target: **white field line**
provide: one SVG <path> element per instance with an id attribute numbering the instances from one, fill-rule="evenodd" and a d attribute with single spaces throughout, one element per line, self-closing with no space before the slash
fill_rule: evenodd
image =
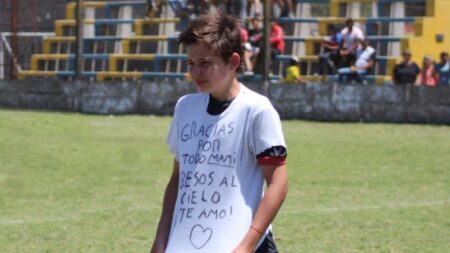
<path id="1" fill-rule="evenodd" d="M 0 219 L 0 225 L 19 225 L 29 223 L 39 223 L 56 222 L 72 220 L 80 219 L 81 215 L 85 215 L 111 212 L 114 211 L 119 211 L 119 208 L 101 208 L 97 209 L 93 209 L 81 211 L 78 213 L 71 214 L 70 216 L 64 217 L 47 217 L 35 218 L 31 217 L 26 219 L 6 220 Z M 151 210 L 162 207 L 155 205 L 153 206 L 141 206 L 131 207 L 127 208 L 127 211 L 144 210 Z"/>
<path id="2" fill-rule="evenodd" d="M 348 212 L 382 209 L 391 209 L 414 208 L 433 206 L 450 205 L 450 198 L 449 200 L 437 201 L 427 201 L 407 203 L 395 203 L 383 205 L 361 206 L 354 206 L 338 207 L 324 208 L 302 209 L 293 210 L 291 209 L 281 209 L 280 214 L 290 214 L 313 213 L 325 213 Z M 114 211 L 119 209 L 109 208 L 100 208 L 98 209 L 87 210 L 65 217 L 53 217 L 31 218 L 26 219 L 6 220 L 0 220 L 0 225 L 18 225 L 30 223 L 35 223 L 58 222 L 63 221 L 74 220 L 78 219 L 83 215 L 87 214 L 91 214 L 104 213 Z M 154 206 L 141 206 L 131 207 L 127 209 L 128 211 L 143 210 L 151 210 L 162 207 L 156 205 Z"/>
<path id="3" fill-rule="evenodd" d="M 426 201 L 406 203 L 394 203 L 382 205 L 351 206 L 347 206 L 326 208 L 297 209 L 281 209 L 279 213 L 286 214 L 290 214 L 313 213 L 326 213 L 347 212 L 362 211 L 366 210 L 389 209 L 417 208 L 424 207 L 433 206 L 450 205 L 450 199 L 446 200 L 440 201 Z"/>

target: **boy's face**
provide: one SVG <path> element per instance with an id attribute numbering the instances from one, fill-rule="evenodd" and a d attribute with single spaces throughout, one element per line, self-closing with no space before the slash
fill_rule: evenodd
<path id="1" fill-rule="evenodd" d="M 346 22 L 346 26 L 350 32 L 351 30 L 352 32 L 353 25 L 354 27 L 354 22 L 351 20 L 347 20 Z"/>
<path id="2" fill-rule="evenodd" d="M 412 56 L 411 55 L 410 53 L 403 53 L 403 58 L 405 62 L 406 62 L 410 61 Z"/>
<path id="3" fill-rule="evenodd" d="M 199 91 L 203 93 L 212 93 L 227 86 L 232 81 L 235 76 L 236 71 L 230 64 L 226 64 L 222 58 L 218 56 L 210 49 L 199 43 L 195 44 L 187 45 L 188 65 L 188 70 L 194 83 Z"/>

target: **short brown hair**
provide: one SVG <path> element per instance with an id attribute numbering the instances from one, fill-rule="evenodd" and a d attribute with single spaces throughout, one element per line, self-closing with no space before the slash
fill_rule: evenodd
<path id="1" fill-rule="evenodd" d="M 213 50 L 215 54 L 219 56 L 228 64 L 233 53 L 238 53 L 241 58 L 241 64 L 237 69 L 238 73 L 242 71 L 243 53 L 240 34 L 240 24 L 237 18 L 226 14 L 205 14 L 192 21 L 184 31 L 178 36 L 178 43 L 187 46 L 193 44 L 200 43 L 204 45 L 204 46 Z"/>

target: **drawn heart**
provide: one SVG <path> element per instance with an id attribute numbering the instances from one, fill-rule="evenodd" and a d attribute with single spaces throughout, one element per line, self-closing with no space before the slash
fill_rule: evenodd
<path id="1" fill-rule="evenodd" d="M 200 249 L 206 245 L 210 240 L 213 232 L 211 228 L 205 227 L 207 228 L 203 228 L 201 225 L 197 224 L 198 225 L 193 226 L 190 233 L 190 241 L 193 246 L 197 249 Z"/>

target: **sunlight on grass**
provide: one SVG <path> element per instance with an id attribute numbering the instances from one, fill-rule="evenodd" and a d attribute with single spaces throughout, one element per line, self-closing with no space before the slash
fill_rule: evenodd
<path id="1" fill-rule="evenodd" d="M 165 139 L 170 121 L 170 117 L 134 116 L 105 116 L 0 110 L 0 252 L 148 252 L 154 235 L 161 208 L 162 195 L 171 171 L 171 157 L 165 144 Z M 286 201 L 274 223 L 274 233 L 281 252 L 450 252 L 450 127 L 444 126 L 377 124 L 339 124 L 296 121 L 283 121 L 288 148 L 288 166 L 290 181 L 290 190 Z"/>

